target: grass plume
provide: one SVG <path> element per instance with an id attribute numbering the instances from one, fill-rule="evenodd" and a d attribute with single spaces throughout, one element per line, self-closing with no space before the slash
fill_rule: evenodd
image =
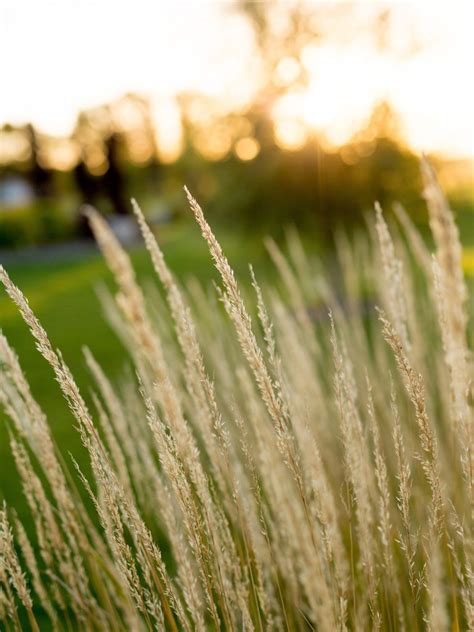
<path id="1" fill-rule="evenodd" d="M 266 244 L 280 279 L 272 285 L 261 284 L 251 268 L 252 295 L 242 289 L 199 204 L 186 188 L 189 204 L 221 280 L 213 298 L 195 286 L 185 291 L 175 278 L 137 202 L 131 202 L 155 271 L 160 300 L 141 288 L 127 254 L 101 216 L 91 208 L 88 212 L 91 228 L 115 278 L 117 293 L 103 296 L 107 316 L 129 352 L 129 369 L 120 385 L 113 384 L 88 348 L 83 353 L 92 378 L 91 406 L 20 289 L 0 266 L 0 279 L 28 327 L 75 420 L 89 466 L 86 472 L 57 444 L 46 415 L 35 400 L 14 350 L 0 333 L 0 403 L 5 413 L 10 445 L 32 520 L 22 523 L 11 506 L 0 510 L 0 625 L 7 630 L 208 631 L 460 630 L 472 629 L 474 618 L 473 530 L 473 472 L 472 341 L 469 336 L 468 287 L 461 271 L 461 247 L 455 221 L 430 166 L 424 159 L 422 169 L 435 246 L 434 261 L 402 208 L 395 210 L 406 239 L 387 222 L 377 205 L 373 232 L 352 241 L 340 235 L 335 265 L 312 264 L 294 232 L 290 235 L 288 259 L 271 239 Z"/>

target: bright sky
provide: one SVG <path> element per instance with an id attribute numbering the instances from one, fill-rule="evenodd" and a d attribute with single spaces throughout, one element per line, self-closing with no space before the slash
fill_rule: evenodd
<path id="1" fill-rule="evenodd" d="M 0 122 L 22 123 L 31 120 L 44 131 L 56 134 L 69 134 L 80 109 L 101 104 L 131 91 L 146 93 L 164 113 L 175 95 L 184 90 L 194 90 L 217 97 L 228 103 L 243 103 L 250 98 L 258 82 L 259 70 L 253 50 L 252 30 L 244 19 L 231 12 L 229 1 L 131 0 L 0 0 Z M 289 95 L 275 108 L 275 115 L 283 121 L 292 119 L 323 131 L 332 143 L 343 142 L 368 115 L 373 104 L 387 97 L 399 112 L 408 140 L 416 149 L 469 157 L 474 157 L 474 103 L 472 78 L 474 2 L 439 2 L 427 1 L 388 3 L 393 10 L 395 51 L 381 56 L 370 41 L 355 34 L 344 42 L 329 38 L 320 46 L 307 49 L 303 59 L 312 79 L 306 93 Z M 425 47 L 413 57 L 406 55 L 406 45 L 415 34 Z M 357 3 L 360 11 L 371 11 L 378 2 Z"/>

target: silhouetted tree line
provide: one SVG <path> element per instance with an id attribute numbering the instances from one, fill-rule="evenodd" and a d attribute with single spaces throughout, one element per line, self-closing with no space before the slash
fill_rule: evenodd
<path id="1" fill-rule="evenodd" d="M 253 135 L 261 149 L 253 160 L 241 161 L 233 151 L 219 161 L 203 163 L 190 140 L 178 164 L 184 181 L 188 183 L 205 204 L 208 213 L 229 223 L 239 224 L 250 230 L 271 230 L 273 234 L 289 224 L 317 230 L 327 239 L 339 224 L 353 225 L 361 221 L 376 199 L 389 211 L 394 201 L 402 202 L 414 214 L 423 213 L 423 205 L 420 197 L 421 187 L 418 157 L 398 140 L 394 131 L 397 126 L 396 116 L 387 103 L 381 103 L 375 109 L 366 129 L 360 130 L 348 144 L 336 151 L 325 150 L 316 135 L 309 136 L 305 144 L 295 152 L 281 149 L 274 139 L 272 122 L 262 109 L 252 107 L 246 114 L 253 126 Z M 191 136 L 191 128 L 185 126 Z"/>
<path id="2" fill-rule="evenodd" d="M 303 60 L 305 47 L 328 37 L 327 18 L 357 30 L 364 29 L 374 37 L 378 48 L 385 50 L 391 47 L 390 10 L 383 8 L 373 14 L 373 22 L 360 24 L 350 6 L 325 6 L 298 2 L 262 3 L 235 0 L 230 8 L 245 16 L 254 31 L 256 48 L 262 70 L 261 83 L 247 111 L 215 117 L 213 124 L 203 129 L 191 114 L 193 104 L 204 97 L 197 95 L 181 95 L 180 100 L 183 139 L 181 156 L 171 164 L 161 164 L 149 101 L 139 95 L 129 94 L 115 102 L 85 111 L 79 115 L 71 139 L 78 150 L 77 158 L 66 173 L 54 170 L 47 160 L 47 139 L 29 125 L 20 131 L 28 147 L 22 158 L 0 168 L 0 184 L 5 175 L 18 173 L 29 181 L 36 197 L 35 213 L 42 218 L 41 240 L 55 238 L 62 228 L 57 228 L 60 211 L 51 213 L 51 208 L 63 204 L 64 197 L 74 193 L 75 219 L 69 231 L 83 236 L 88 234 L 88 228 L 79 211 L 83 203 L 93 204 L 104 211 L 124 215 L 130 211 L 130 195 L 153 202 L 159 197 L 171 216 L 184 213 L 186 207 L 181 189 L 185 183 L 194 191 L 213 218 L 251 230 L 276 232 L 289 223 L 300 227 L 316 229 L 327 238 L 338 224 L 352 224 L 360 220 L 376 199 L 388 209 L 393 201 L 400 200 L 414 213 L 420 209 L 420 186 L 417 159 L 401 142 L 395 115 L 387 104 L 377 106 L 365 130 L 361 130 L 343 147 L 336 151 L 328 151 L 316 135 L 311 135 L 297 151 L 282 150 L 275 139 L 271 114 L 274 103 L 288 91 L 306 88 L 309 78 Z M 222 126 L 231 140 L 222 155 L 210 157 L 203 152 L 197 137 L 213 140 Z M 250 160 L 242 160 L 235 151 L 241 132 L 237 122 L 246 122 L 245 136 L 252 136 L 260 150 Z M 278 71 L 281 60 L 291 60 L 297 71 L 283 84 Z M 129 147 L 137 134 L 145 145 L 144 156 L 136 162 Z M 117 113 L 117 105 L 133 109 L 133 125 L 129 129 Z M 0 245 L 6 220 L 0 214 Z"/>
<path id="3" fill-rule="evenodd" d="M 235 154 L 235 144 L 239 139 L 232 113 L 215 125 L 225 125 L 234 136 L 226 153 L 217 160 L 206 159 L 196 145 L 196 127 L 183 106 L 183 152 L 173 164 L 161 164 L 154 146 L 149 159 L 140 165 L 134 164 L 127 151 L 127 133 L 116 128 L 108 106 L 97 112 L 81 113 L 73 137 L 79 149 L 78 159 L 69 172 L 60 174 L 45 164 L 41 137 L 30 124 L 24 130 L 30 148 L 28 161 L 8 166 L 10 172 L 16 170 L 29 180 L 38 200 L 37 213 L 48 217 L 48 205 L 65 193 L 75 191 L 76 206 L 75 235 L 88 235 L 88 228 L 79 211 L 82 204 L 87 203 L 120 215 L 130 212 L 129 196 L 154 199 L 161 194 L 172 215 L 185 211 L 184 197 L 177 193 L 185 183 L 196 193 L 210 215 L 227 223 L 251 230 L 278 232 L 278 228 L 291 223 L 300 227 L 317 229 L 322 236 L 328 237 L 338 223 L 352 224 L 361 220 L 365 211 L 373 206 L 374 199 L 387 207 L 397 199 L 411 208 L 419 208 L 420 185 L 417 158 L 396 139 L 396 117 L 387 104 L 379 104 L 365 130 L 358 132 L 350 142 L 338 151 L 330 152 L 324 149 L 315 135 L 309 136 L 303 146 L 294 152 L 282 149 L 275 140 L 272 120 L 268 114 L 270 105 L 256 103 L 238 117 L 246 121 L 260 150 L 252 160 L 244 161 Z M 212 125 L 205 133 L 213 135 Z M 146 129 L 149 137 L 153 130 Z"/>

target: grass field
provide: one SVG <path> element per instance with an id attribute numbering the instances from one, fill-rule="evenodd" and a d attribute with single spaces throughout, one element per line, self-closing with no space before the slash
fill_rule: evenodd
<path id="1" fill-rule="evenodd" d="M 126 356 L 122 346 L 104 317 L 96 289 L 102 284 L 110 284 L 111 276 L 101 254 L 87 250 L 85 253 L 50 261 L 14 263 L 6 266 L 12 278 L 28 298 L 31 306 L 50 335 L 53 345 L 60 349 L 86 395 L 90 381 L 82 351 L 84 346 L 89 347 L 105 370 L 113 379 L 119 377 L 125 366 Z M 52 422 L 53 431 L 59 443 L 74 453 L 80 442 L 71 416 L 50 369 L 36 350 L 31 336 L 13 304 L 2 289 L 0 293 L 0 328 L 17 352 L 34 394 Z M 191 224 L 164 226 L 160 231 L 160 242 L 171 268 L 182 282 L 194 277 L 206 284 L 217 278 L 213 267 L 209 265 L 209 255 L 196 227 Z M 236 270 L 246 276 L 249 261 L 261 268 L 268 263 L 261 243 L 251 239 L 245 239 L 246 248 L 242 248 L 243 238 L 228 230 L 220 231 L 223 244 Z M 14 500 L 21 516 L 24 505 L 17 477 L 10 477 L 14 465 L 8 445 L 5 424 L 0 424 L 0 498 L 4 491 L 7 502 Z M 139 279 L 155 283 L 148 254 L 143 247 L 138 246 L 131 250 L 131 257 Z"/>
<path id="2" fill-rule="evenodd" d="M 87 252 L 51 261 L 16 263 L 6 266 L 14 282 L 23 290 L 35 312 L 48 332 L 54 345 L 61 351 L 86 395 L 89 376 L 83 359 L 82 348 L 88 346 L 110 377 L 118 378 L 124 367 L 127 355 L 103 315 L 96 289 L 102 284 L 110 284 L 111 276 L 101 255 L 97 252 Z M 73 420 L 49 368 L 34 347 L 33 341 L 15 306 L 2 290 L 0 294 L 0 327 L 16 350 L 30 382 L 33 392 L 53 423 L 54 433 L 60 443 L 69 446 L 72 451 L 79 446 L 79 438 L 73 427 Z M 209 254 L 194 225 L 168 225 L 160 229 L 160 242 L 170 267 L 182 282 L 194 277 L 206 284 L 217 278 L 213 267 L 209 266 Z M 248 277 L 247 268 L 249 261 L 261 272 L 272 274 L 262 242 L 246 238 L 223 227 L 218 233 L 224 248 L 234 268 L 244 282 Z M 0 425 L 0 493 L 4 489 L 7 500 L 15 499 L 18 507 L 18 477 L 9 478 L 13 463 L 7 443 L 5 427 Z M 474 275 L 474 242 L 473 213 L 462 213 L 458 219 L 465 248 L 464 255 L 465 268 L 469 276 Z M 139 245 L 130 253 L 139 280 L 153 279 L 152 267 L 146 250 Z M 315 250 L 314 245 L 307 238 L 306 247 Z"/>
<path id="3" fill-rule="evenodd" d="M 419 262 L 429 286 L 418 286 L 418 272 L 406 286 L 401 271 L 413 268 L 402 240 L 395 248 L 380 212 L 372 238 L 378 238 L 382 257 L 370 239 L 338 242 L 339 262 L 325 258 L 323 266 L 290 249 L 290 258 L 301 277 L 301 294 L 282 258 L 278 265 L 282 279 L 272 275 L 261 243 L 226 229 L 216 231 L 247 298 L 247 262 L 252 262 L 265 292 L 243 302 L 230 268 L 195 202 L 190 202 L 224 285 L 223 304 L 238 336 L 232 336 L 213 300 L 196 302 L 202 357 L 178 290 L 155 256 L 155 267 L 166 291 L 176 329 L 166 310 L 154 311 L 155 298 L 149 284 L 153 276 L 147 253 L 139 247 L 129 252 L 153 320 L 149 321 L 125 258 L 98 216 L 93 221 L 94 230 L 116 279 L 115 285 L 100 256 L 91 250 L 50 261 L 11 262 L 8 270 L 69 367 L 67 371 L 4 273 L 2 279 L 36 336 L 47 362 L 35 350 L 30 333 L 5 295 L 0 296 L 0 326 L 18 354 L 34 395 L 46 413 L 62 457 L 54 459 L 38 411 L 27 399 L 12 356 L 3 344 L 3 396 L 19 441 L 26 439 L 51 491 L 58 490 L 58 516 L 72 541 L 58 539 L 58 569 L 72 586 L 81 575 L 66 564 L 65 546 L 81 547 L 89 568 L 90 594 L 79 581 L 73 602 L 69 603 L 69 583 L 60 584 L 68 598 L 53 596 L 69 617 L 91 616 L 100 629 L 135 629 L 135 624 L 150 629 L 154 618 L 176 631 L 175 615 L 188 630 L 190 616 L 199 630 L 210 629 L 235 629 L 239 620 L 278 621 L 275 629 L 301 630 L 314 620 L 322 631 L 335 629 L 336 621 L 383 622 L 391 629 L 397 617 L 429 622 L 430 629 L 461 628 L 472 615 L 468 584 L 469 529 L 463 533 L 466 505 L 459 472 L 468 481 L 465 455 L 454 439 L 454 422 L 462 422 L 469 372 L 458 350 L 472 343 L 469 329 L 456 339 L 456 326 L 472 313 L 472 304 L 464 306 L 462 277 L 449 264 L 462 261 L 455 229 L 450 229 L 449 210 L 438 204 L 437 189 L 432 185 L 432 212 L 441 216 L 434 233 L 444 295 L 430 294 L 430 256 L 418 242 Z M 69 373 L 70 369 L 86 401 L 91 383 L 81 349 L 89 346 L 113 386 L 127 362 L 134 361 L 139 378 L 123 395 L 121 413 L 114 405 L 115 389 L 103 392 L 117 428 L 110 434 L 102 428 L 118 474 L 109 474 L 109 458 Z M 205 247 L 192 225 L 166 226 L 158 235 L 167 263 L 181 282 L 196 276 L 204 287 L 217 278 Z M 108 559 L 95 536 L 94 527 L 85 525 L 87 536 L 78 532 L 87 511 L 74 519 L 58 468 L 71 452 L 83 473 L 98 486 L 94 500 L 118 570 L 111 585 Z M 27 530 L 34 529 L 22 497 L 5 430 L 0 431 L 0 488 Z M 122 292 L 118 302 L 129 332 L 127 353 L 104 319 L 95 289 L 103 283 Z M 147 533 L 155 537 L 173 582 L 178 562 L 178 590 L 191 595 L 197 582 L 188 575 L 199 571 L 206 608 L 197 592 L 186 614 L 168 588 L 162 594 L 161 579 L 153 574 L 161 563 Z M 465 215 L 460 221 L 465 249 L 463 264 L 472 290 L 472 224 Z M 5 510 L 1 518 L 2 554 L 16 590 L 22 581 L 10 559 Z M 144 576 L 123 575 L 120 556 L 128 560 L 130 537 Z M 19 594 L 33 630 L 46 629 L 42 611 L 33 611 L 21 588 Z M 182 410 L 202 432 L 203 447 L 197 450 Z M 280 604 L 273 594 L 280 575 L 291 587 Z M 231 492 L 223 515 L 213 495 L 225 492 L 228 481 Z M 196 569 L 183 566 L 194 546 L 207 554 L 196 558 Z M 149 452 L 150 430 L 158 444 L 160 469 Z M 381 316 L 382 335 L 373 305 L 383 305 L 395 324 Z M 436 324 L 432 298 L 438 295 L 443 345 Z M 280 571 L 273 577 L 266 555 L 271 547 Z M 260 400 L 242 364 L 241 351 L 257 383 Z M 279 558 L 286 536 L 293 554 Z M 304 238 L 304 245 L 314 261 L 316 245 Z M 142 588 L 141 580 L 158 592 L 158 601 Z M 427 525 L 421 535 L 410 532 L 412 523 Z M 414 422 L 409 401 L 413 404 L 420 438 L 413 436 Z M 207 535 L 203 540 L 193 540 L 204 521 Z M 151 532 L 131 503 L 135 496 Z M 392 551 L 401 545 L 409 567 Z M 206 455 L 212 457 L 212 467 L 203 479 L 200 468 L 209 466 Z M 190 545 L 175 531 L 186 526 Z M 449 352 L 444 363 L 437 356 L 447 343 Z M 456 564 L 456 577 L 447 575 L 447 563 Z M 341 505 L 340 489 L 354 490 Z M 44 499 L 45 520 L 55 521 Z M 121 451 L 115 441 L 128 428 Z M 102 593 L 104 577 L 114 601 Z M 261 520 L 269 537 L 260 542 Z M 311 599 L 322 590 L 328 593 L 322 601 Z M 16 465 L 23 459 L 13 443 Z M 259 513 L 247 505 L 254 496 Z M 53 619 L 47 597 L 42 606 Z M 263 484 L 275 495 L 258 493 Z M 395 441 L 396 462 L 388 456 Z M 75 552 L 74 563 L 80 571 L 82 561 Z M 392 496 L 391 487 L 399 484 L 399 496 Z M 22 483 L 38 481 L 31 472 Z M 323 563 L 327 571 L 308 572 Z M 277 348 L 270 322 L 276 323 Z M 162 537 L 163 519 L 170 541 Z M 263 296 L 272 311 L 269 322 Z M 410 571 L 417 564 L 420 581 Z M 249 584 L 239 567 L 249 570 Z M 419 459 L 427 481 L 416 468 Z M 136 604 L 123 597 L 126 588 Z M 362 432 L 362 417 L 371 427 Z M 39 539 L 40 554 L 49 555 Z M 424 452 L 415 456 L 418 440 Z M 332 428 L 338 414 L 341 428 Z M 303 574 L 309 554 L 314 558 Z M 409 480 L 413 468 L 413 497 Z M 286 578 L 287 564 L 295 565 Z M 160 397 L 157 409 L 151 397 Z M 184 358 L 174 349 L 179 343 Z"/>

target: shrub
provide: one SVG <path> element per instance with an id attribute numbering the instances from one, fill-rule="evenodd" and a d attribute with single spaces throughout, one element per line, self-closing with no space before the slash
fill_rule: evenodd
<path id="1" fill-rule="evenodd" d="M 66 240 L 73 235 L 73 221 L 58 209 L 53 200 L 38 200 L 31 206 L 19 209 L 2 211 L 0 215 L 0 248 L 16 248 L 44 243 L 49 243 Z"/>

